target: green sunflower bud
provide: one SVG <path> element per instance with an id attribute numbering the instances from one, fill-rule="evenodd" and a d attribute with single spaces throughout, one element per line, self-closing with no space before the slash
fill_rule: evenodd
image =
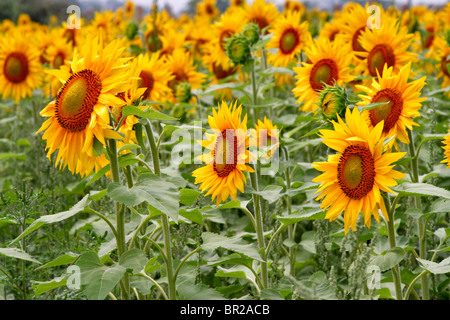
<path id="1" fill-rule="evenodd" d="M 155 35 L 150 35 L 152 36 L 148 37 L 147 42 L 148 50 L 151 52 L 155 52 L 161 49 L 162 47 L 162 42 L 159 38 L 159 37 Z"/>
<path id="2" fill-rule="evenodd" d="M 188 103 L 192 96 L 191 91 L 191 87 L 189 83 L 187 82 L 182 82 L 178 84 L 176 88 L 176 96 L 177 100 L 181 103 Z"/>
<path id="3" fill-rule="evenodd" d="M 348 105 L 348 96 L 346 90 L 342 87 L 336 84 L 334 86 L 326 85 L 324 89 L 319 92 L 319 100 L 318 104 L 324 117 L 329 120 L 337 120 L 337 115 L 343 118 L 345 110 Z"/>
<path id="4" fill-rule="evenodd" d="M 138 31 L 138 27 L 137 23 L 133 22 L 130 22 L 127 26 L 125 32 L 126 35 L 129 40 L 132 40 L 136 36 Z"/>
<path id="5" fill-rule="evenodd" d="M 260 35 L 259 33 L 260 33 L 259 25 L 253 22 L 249 22 L 244 28 L 242 32 L 243 35 L 249 40 L 250 44 L 251 45 L 255 44 L 259 39 Z"/>
<path id="6" fill-rule="evenodd" d="M 234 35 L 227 40 L 226 45 L 226 54 L 234 64 L 239 65 L 239 64 L 244 65 L 251 57 L 250 46 L 250 42 L 245 36 L 241 35 Z"/>

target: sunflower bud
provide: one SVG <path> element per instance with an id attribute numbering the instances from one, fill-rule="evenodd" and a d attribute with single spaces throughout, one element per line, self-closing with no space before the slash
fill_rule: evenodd
<path id="1" fill-rule="evenodd" d="M 260 36 L 259 33 L 260 32 L 259 25 L 253 22 L 249 22 L 244 28 L 242 32 L 243 35 L 249 40 L 250 44 L 251 45 L 255 44 L 259 39 Z"/>
<path id="2" fill-rule="evenodd" d="M 130 22 L 127 26 L 125 32 L 126 35 L 129 40 L 133 40 L 136 35 L 138 31 L 138 25 L 134 22 Z"/>
<path id="3" fill-rule="evenodd" d="M 348 104 L 348 97 L 347 93 L 345 89 L 336 84 L 335 86 L 325 85 L 324 89 L 320 91 L 319 96 L 319 100 L 318 104 L 321 110 L 324 117 L 329 120 L 336 120 L 338 115 L 342 117 L 346 108 Z"/>
<path id="4" fill-rule="evenodd" d="M 192 96 L 191 93 L 191 87 L 189 83 L 187 82 L 182 82 L 177 85 L 175 94 L 177 99 L 180 103 L 188 103 Z"/>
<path id="5" fill-rule="evenodd" d="M 250 46 L 250 42 L 245 36 L 241 35 L 234 35 L 227 40 L 226 45 L 226 54 L 234 64 L 239 65 L 239 64 L 244 65 L 251 57 Z"/>
<path id="6" fill-rule="evenodd" d="M 149 38 L 148 36 L 147 42 L 148 50 L 151 52 L 155 52 L 161 49 L 162 47 L 162 42 L 159 38 L 158 36 L 152 34 Z"/>

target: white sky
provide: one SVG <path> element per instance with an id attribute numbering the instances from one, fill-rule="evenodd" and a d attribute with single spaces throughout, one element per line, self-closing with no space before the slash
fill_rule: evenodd
<path id="1" fill-rule="evenodd" d="M 173 9 L 175 14 L 179 13 L 181 10 L 185 9 L 187 4 L 189 0 L 158 0 L 158 5 L 162 7 L 167 3 L 171 5 Z M 448 0 L 411 0 L 412 5 L 429 4 L 442 5 L 446 4 Z M 301 2 L 305 2 L 316 3 L 318 7 L 331 6 L 335 3 L 339 3 L 342 1 L 336 0 L 326 0 L 328 1 L 320 0 L 314 0 L 304 1 L 300 0 Z M 141 5 L 147 7 L 149 7 L 154 0 L 132 0 L 137 5 Z M 265 0 L 273 2 L 278 5 L 284 5 L 285 0 Z M 408 3 L 408 0 L 395 0 L 396 4 L 400 5 Z M 105 3 L 109 0 L 96 0 L 100 2 Z M 253 2 L 253 0 L 246 0 L 249 4 Z M 123 0 L 124 3 L 127 0 Z"/>

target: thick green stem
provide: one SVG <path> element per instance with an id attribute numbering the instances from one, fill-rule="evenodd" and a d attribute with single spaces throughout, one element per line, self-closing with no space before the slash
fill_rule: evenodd
<path id="1" fill-rule="evenodd" d="M 116 222 L 116 228 L 117 236 L 116 238 L 118 251 L 118 255 L 119 259 L 124 254 L 126 250 L 125 235 L 125 218 L 124 207 L 120 203 L 116 202 L 115 204 Z M 110 139 L 108 142 L 107 150 L 110 160 L 110 164 L 112 180 L 116 183 L 120 183 L 119 165 L 118 160 L 116 140 Z M 121 281 L 121 293 L 123 301 L 129 299 L 130 286 L 129 285 L 129 277 L 128 273 L 125 273 Z"/>
<path id="2" fill-rule="evenodd" d="M 389 221 L 387 221 L 387 225 L 388 237 L 391 250 L 396 247 L 396 239 L 394 222 L 395 200 L 392 206 L 390 205 L 389 196 L 386 197 L 389 205 L 388 208 L 388 215 Z M 401 280 L 400 275 L 399 265 L 397 263 L 392 269 L 392 273 L 394 282 L 396 297 L 397 300 L 402 300 Z"/>
<path id="3" fill-rule="evenodd" d="M 408 130 L 408 137 L 410 141 L 409 146 L 409 150 L 411 159 L 412 171 L 413 176 L 412 177 L 413 182 L 419 182 L 419 169 L 418 162 L 419 154 L 415 150 L 414 142 L 412 132 L 411 130 Z M 419 255 L 421 259 L 427 259 L 427 254 L 426 231 L 426 222 L 425 217 L 418 218 L 419 247 Z M 421 279 L 422 293 L 422 300 L 429 300 L 429 293 L 428 274 L 424 274 Z M 419 196 L 415 197 L 415 201 L 417 209 L 421 210 L 421 200 Z"/>
<path id="4" fill-rule="evenodd" d="M 164 243 L 164 249 L 166 257 L 166 265 L 169 290 L 169 300 L 176 300 L 176 287 L 174 274 L 172 253 L 171 246 L 171 242 L 170 227 L 168 218 L 166 214 L 161 215 L 161 223 L 163 231 Z M 161 175 L 158 149 L 151 125 L 149 120 L 145 127 L 150 146 L 154 168 L 154 173 L 159 176 Z"/>

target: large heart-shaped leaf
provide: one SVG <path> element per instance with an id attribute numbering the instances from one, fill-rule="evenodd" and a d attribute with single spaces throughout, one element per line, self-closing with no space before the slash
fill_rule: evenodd
<path id="1" fill-rule="evenodd" d="M 129 188 L 118 183 L 113 183 L 108 186 L 108 194 L 113 200 L 131 207 L 136 206 L 144 202 L 147 202 L 149 206 L 163 214 L 167 215 L 177 222 L 178 221 L 179 201 L 179 194 L 178 187 L 174 184 L 159 176 L 149 173 L 143 173 L 138 178 L 135 185 L 131 188 Z"/>

